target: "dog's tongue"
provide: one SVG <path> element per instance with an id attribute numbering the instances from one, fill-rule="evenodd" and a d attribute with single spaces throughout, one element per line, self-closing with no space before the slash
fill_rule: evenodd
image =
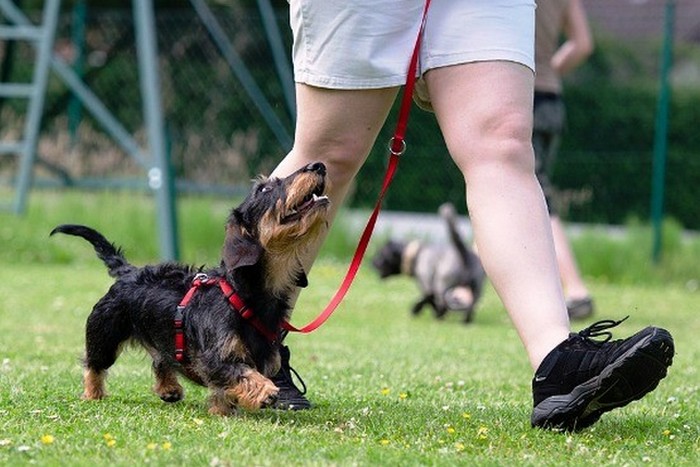
<path id="1" fill-rule="evenodd" d="M 313 194 L 309 199 L 296 208 L 297 212 L 302 212 L 306 210 L 319 201 L 324 201 L 329 199 L 326 195 L 319 196 L 315 194 Z"/>

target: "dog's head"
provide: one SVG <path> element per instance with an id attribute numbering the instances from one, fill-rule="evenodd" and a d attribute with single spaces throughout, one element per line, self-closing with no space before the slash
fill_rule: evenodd
<path id="1" fill-rule="evenodd" d="M 303 250 L 315 242 L 328 225 L 327 215 L 330 202 L 326 194 L 326 169 L 324 163 L 316 162 L 303 167 L 285 178 L 259 177 L 245 200 L 230 213 L 226 228 L 226 236 L 223 251 L 223 262 L 227 271 L 264 262 L 266 280 L 271 287 L 285 290 L 293 285 L 306 285 L 306 279 L 299 260 Z"/>
<path id="2" fill-rule="evenodd" d="M 382 279 L 393 275 L 401 274 L 402 257 L 405 246 L 405 244 L 401 242 L 389 240 L 382 248 L 378 250 L 373 259 L 372 264 L 377 271 Z"/>

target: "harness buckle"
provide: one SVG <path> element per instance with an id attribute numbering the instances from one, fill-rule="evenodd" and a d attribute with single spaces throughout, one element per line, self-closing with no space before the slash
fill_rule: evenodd
<path id="1" fill-rule="evenodd" d="M 200 284 L 205 283 L 209 281 L 209 276 L 205 273 L 197 273 L 192 280 L 193 284 Z"/>

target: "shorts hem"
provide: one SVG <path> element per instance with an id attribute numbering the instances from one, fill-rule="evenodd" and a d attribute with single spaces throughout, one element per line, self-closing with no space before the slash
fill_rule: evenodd
<path id="1" fill-rule="evenodd" d="M 533 59 L 530 55 L 515 50 L 493 49 L 491 50 L 481 50 L 477 52 L 465 52 L 453 54 L 429 56 L 425 58 L 421 66 L 421 73 L 424 74 L 428 71 L 433 69 L 463 64 L 481 62 L 492 62 L 505 61 L 518 63 L 528 68 L 534 72 L 535 67 Z"/>
<path id="2" fill-rule="evenodd" d="M 406 76 L 396 76 L 392 77 L 368 79 L 366 78 L 358 79 L 343 77 L 331 77 L 323 76 L 307 71 L 297 71 L 295 74 L 295 82 L 322 88 L 345 90 L 374 89 L 397 87 L 405 84 Z"/>

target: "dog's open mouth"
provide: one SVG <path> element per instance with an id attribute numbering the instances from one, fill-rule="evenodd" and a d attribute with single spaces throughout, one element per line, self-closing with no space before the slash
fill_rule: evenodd
<path id="1" fill-rule="evenodd" d="M 329 198 L 323 194 L 324 186 L 321 184 L 311 193 L 305 196 L 301 201 L 301 202 L 293 206 L 281 219 L 281 223 L 284 224 L 291 222 L 295 222 L 314 209 L 327 206 L 330 202 Z"/>

